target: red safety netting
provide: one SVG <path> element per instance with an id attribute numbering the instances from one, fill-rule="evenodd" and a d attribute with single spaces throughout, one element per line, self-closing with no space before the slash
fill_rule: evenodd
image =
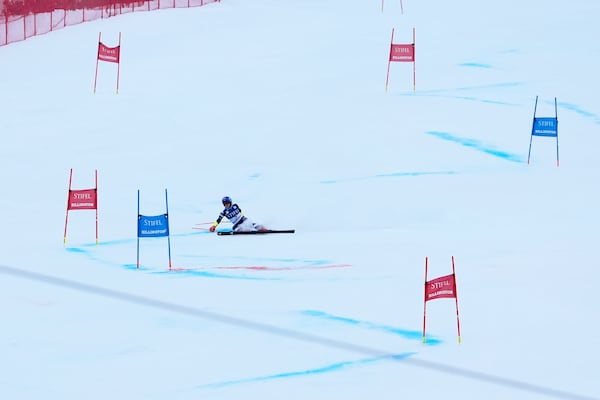
<path id="1" fill-rule="evenodd" d="M 0 46 L 24 40 L 30 37 L 43 34 L 72 25 L 103 18 L 108 18 L 122 14 L 140 11 L 151 11 L 161 9 L 197 7 L 212 3 L 220 2 L 220 0 L 157 0 L 130 2 L 111 0 L 0 0 Z"/>

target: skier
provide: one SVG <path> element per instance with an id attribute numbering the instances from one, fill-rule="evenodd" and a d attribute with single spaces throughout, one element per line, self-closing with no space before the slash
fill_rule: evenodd
<path id="1" fill-rule="evenodd" d="M 231 198 L 228 195 L 222 198 L 223 207 L 225 207 L 216 220 L 210 228 L 210 232 L 215 232 L 216 228 L 222 220 L 223 218 L 227 218 L 233 225 L 233 232 L 240 232 L 263 231 L 268 230 L 264 226 L 256 224 L 243 215 L 242 211 L 238 205 L 233 203 Z"/>

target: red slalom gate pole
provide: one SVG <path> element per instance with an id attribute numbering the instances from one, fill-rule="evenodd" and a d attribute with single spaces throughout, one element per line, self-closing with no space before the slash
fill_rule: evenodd
<path id="1" fill-rule="evenodd" d="M 99 32 L 98 47 L 97 55 L 97 59 L 95 71 L 94 86 L 93 90 L 95 95 L 96 92 L 97 80 L 98 73 L 98 70 L 100 55 L 101 34 L 101 32 Z"/>
<path id="2" fill-rule="evenodd" d="M 459 345 L 461 343 L 460 322 L 459 316 L 458 301 L 458 297 L 456 287 L 456 280 L 455 267 L 454 256 L 452 256 L 452 267 L 454 278 L 454 285 L 455 301 L 456 309 L 457 325 L 458 341 Z"/>
<path id="3" fill-rule="evenodd" d="M 119 32 L 118 47 L 118 53 L 117 72 L 117 78 L 116 89 L 116 93 L 118 96 L 119 89 L 120 69 L 120 57 L 121 37 L 121 32 Z"/>
<path id="4" fill-rule="evenodd" d="M 426 341 L 426 302 L 427 304 L 426 294 L 427 290 L 426 289 L 427 284 L 428 266 L 428 257 L 426 257 L 425 260 L 425 280 L 424 301 L 424 306 L 423 325 L 423 329 L 422 342 L 425 343 Z"/>
<path id="5" fill-rule="evenodd" d="M 386 79 L 386 93 L 388 90 L 389 77 L 391 61 L 391 56 L 388 56 L 388 63 Z M 394 33 L 394 27 L 392 30 L 390 46 L 390 55 L 391 55 L 393 43 Z"/>
<path id="6" fill-rule="evenodd" d="M 72 180 L 72 176 L 73 172 L 71 167 L 70 172 L 70 174 L 68 190 L 68 197 L 66 214 L 64 232 L 64 236 L 63 245 L 66 246 L 67 232 L 68 221 L 69 209 L 70 196 L 71 190 Z"/>

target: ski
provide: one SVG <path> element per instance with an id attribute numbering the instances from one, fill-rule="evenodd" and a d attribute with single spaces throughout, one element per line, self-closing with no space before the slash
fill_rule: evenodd
<path id="1" fill-rule="evenodd" d="M 254 231 L 237 232 L 231 231 L 217 231 L 217 235 L 223 236 L 226 235 L 242 235 L 263 234 L 284 233 L 295 233 L 295 229 L 291 229 L 287 230 L 276 230 Z"/>

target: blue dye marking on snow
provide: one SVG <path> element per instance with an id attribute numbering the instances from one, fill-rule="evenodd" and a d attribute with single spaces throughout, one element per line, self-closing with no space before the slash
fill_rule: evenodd
<path id="1" fill-rule="evenodd" d="M 413 93 L 407 93 L 403 94 L 400 94 L 400 96 L 413 96 L 418 97 L 416 96 L 427 97 L 438 97 L 446 99 L 454 99 L 470 101 L 476 101 L 480 103 L 493 104 L 503 106 L 515 106 L 518 104 L 510 103 L 503 101 L 498 100 L 482 99 L 477 97 L 471 96 L 457 96 L 429 93 L 430 94 L 424 93 L 419 93 L 417 94 Z"/>
<path id="2" fill-rule="evenodd" d="M 222 259 L 233 260 L 237 263 L 241 261 L 245 263 L 251 262 L 252 263 L 285 263 L 283 264 L 299 263 L 305 266 L 316 266 L 329 265 L 334 263 L 333 261 L 324 259 L 312 259 L 290 258 L 277 258 L 257 257 L 235 256 L 228 256 Z M 209 260 L 214 259 L 214 256 L 184 254 L 178 256 L 178 258 L 204 259 Z"/>
<path id="3" fill-rule="evenodd" d="M 136 264 L 124 264 L 120 266 L 124 267 L 123 268 L 131 270 L 148 271 L 152 271 L 152 268 L 146 267 L 142 265 L 138 268 Z"/>
<path id="4" fill-rule="evenodd" d="M 99 246 L 109 246 L 126 244 L 135 242 L 136 238 L 128 238 L 124 239 L 119 239 L 108 241 L 103 241 L 98 243 Z M 85 246 L 92 246 L 95 244 L 88 244 Z"/>
<path id="5" fill-rule="evenodd" d="M 136 264 L 126 264 L 122 265 L 124 268 L 133 270 L 138 269 Z M 140 269 L 145 268 L 142 266 L 140 266 Z"/>
<path id="6" fill-rule="evenodd" d="M 595 119 L 595 124 L 600 124 L 600 116 L 589 111 L 583 109 L 571 103 L 561 102 L 557 102 L 557 105 L 561 107 L 574 112 L 578 114 L 587 118 L 591 118 Z"/>
<path id="7" fill-rule="evenodd" d="M 73 247 L 66 248 L 66 251 L 76 253 L 86 253 L 86 251 L 82 249 L 74 247 Z"/>
<path id="8" fill-rule="evenodd" d="M 376 357 L 368 358 L 352 361 L 345 361 L 311 369 L 286 372 L 269 375 L 220 382 L 202 385 L 199 385 L 198 388 L 217 388 L 242 384 L 259 382 L 272 380 L 298 377 L 312 375 L 322 374 L 340 371 L 346 369 L 367 365 L 386 360 L 400 360 L 405 359 L 415 354 L 414 352 L 406 352 L 408 353 L 395 354 L 384 357 Z"/>
<path id="9" fill-rule="evenodd" d="M 487 84 L 488 85 L 470 86 L 460 87 L 452 89 L 448 89 L 445 91 L 468 91 L 485 89 L 502 88 L 507 88 L 523 86 L 523 82 L 501 82 L 503 83 Z"/>
<path id="10" fill-rule="evenodd" d="M 259 173 L 253 173 L 255 174 L 251 174 L 249 177 L 250 179 L 254 179 L 258 178 L 263 174 Z"/>
<path id="11" fill-rule="evenodd" d="M 439 138 L 445 140 L 457 143 L 462 145 L 491 155 L 509 161 L 519 163 L 525 163 L 525 158 L 519 155 L 510 153 L 492 148 L 492 147 L 474 139 L 458 137 L 445 132 L 427 131 L 425 133 Z"/>
<path id="12" fill-rule="evenodd" d="M 483 99 L 472 96 L 445 95 L 439 94 L 429 93 L 431 94 L 421 93 L 417 94 L 411 93 L 402 94 L 400 95 L 409 96 L 434 97 L 441 98 L 460 99 L 458 100 L 474 101 L 482 103 L 493 104 L 497 105 L 510 106 L 516 106 L 516 104 L 503 101 L 487 99 Z"/>
<path id="13" fill-rule="evenodd" d="M 206 271 L 190 269 L 177 269 L 173 270 L 152 271 L 153 274 L 170 274 L 174 276 L 183 276 L 188 275 L 200 277 L 211 278 L 227 279 L 244 280 L 251 280 L 270 281 L 279 280 L 281 279 L 274 278 L 254 276 L 240 275 L 231 275 Z"/>
<path id="14" fill-rule="evenodd" d="M 492 68 L 492 66 L 488 64 L 479 63 L 473 62 L 469 62 L 465 63 L 458 64 L 458 65 L 464 67 L 470 67 L 483 68 L 487 69 Z"/>
<path id="15" fill-rule="evenodd" d="M 422 331 L 407 330 L 387 325 L 376 324 L 371 322 L 358 320 L 350 318 L 332 315 L 321 311 L 311 310 L 305 310 L 300 313 L 307 316 L 324 319 L 331 321 L 357 326 L 363 327 L 367 329 L 380 331 L 396 335 L 411 340 L 422 340 Z M 426 345 L 438 345 L 442 343 L 442 341 L 435 338 L 427 337 Z"/>
<path id="16" fill-rule="evenodd" d="M 282 278 L 250 275 L 248 270 L 241 270 L 230 273 L 215 273 L 202 268 L 175 268 L 169 271 L 167 266 L 141 266 L 138 269 L 136 264 L 122 264 L 103 259 L 93 251 L 99 247 L 106 246 L 122 245 L 135 242 L 138 238 L 129 238 L 116 240 L 100 242 L 96 245 L 95 243 L 87 243 L 83 244 L 79 247 L 66 247 L 66 251 L 82 255 L 95 262 L 115 267 L 119 267 L 130 270 L 137 270 L 150 272 L 156 274 L 163 274 L 168 273 L 181 276 L 192 276 L 210 278 L 226 279 L 271 281 L 282 280 Z M 324 259 L 273 258 L 249 257 L 238 256 L 225 258 L 241 264 L 267 264 L 280 263 L 289 268 L 289 264 L 300 264 L 299 268 L 313 267 L 334 264 L 334 262 Z M 177 255 L 178 260 L 184 258 L 209 260 L 214 265 L 215 256 L 195 255 Z M 196 235 L 199 233 L 193 232 L 192 233 L 174 234 L 170 236 L 185 236 Z M 164 240 L 164 238 L 144 238 L 144 241 L 151 240 Z M 223 265 L 223 258 L 220 256 L 220 264 Z M 272 270 L 275 271 L 277 267 L 275 265 Z"/>
<path id="17" fill-rule="evenodd" d="M 482 99 L 470 96 L 453 96 L 453 98 L 462 100 L 473 101 L 477 101 L 477 102 L 489 104 L 504 105 L 512 106 L 513 104 L 502 101 L 486 99 Z"/>
<path id="18" fill-rule="evenodd" d="M 372 176 L 364 177 L 345 178 L 334 180 L 323 180 L 318 183 L 325 184 L 334 184 L 342 182 L 347 182 L 380 178 L 407 177 L 411 177 L 433 175 L 452 175 L 458 173 L 454 171 L 414 171 L 410 172 L 400 172 L 377 174 Z"/>
<path id="19" fill-rule="evenodd" d="M 393 177 L 412 176 L 416 176 L 439 175 L 452 175 L 457 174 L 456 172 L 452 171 L 435 171 L 431 172 L 402 172 L 374 175 L 378 178 L 383 177 Z"/>
<path id="20" fill-rule="evenodd" d="M 523 86 L 525 84 L 521 82 L 505 82 L 499 83 L 475 86 L 468 86 L 452 88 L 444 89 L 440 89 L 424 90 L 416 92 L 408 92 L 403 95 L 411 95 L 415 96 L 424 95 L 428 95 L 446 93 L 450 93 L 460 91 L 474 91 L 491 89 L 500 88 L 507 88 Z"/>
<path id="21" fill-rule="evenodd" d="M 77 247 L 69 247 L 71 248 L 66 248 L 67 251 L 74 253 L 80 254 L 97 263 L 99 263 L 107 265 L 115 265 L 117 264 L 109 262 L 106 260 L 104 260 L 99 257 L 95 255 L 89 250 Z"/>
<path id="22" fill-rule="evenodd" d="M 107 241 L 101 241 L 97 244 L 93 242 L 81 244 L 80 247 L 72 247 L 66 248 L 67 251 L 85 254 L 91 257 L 89 253 L 89 249 L 93 249 L 102 247 L 123 245 L 128 244 L 135 243 L 138 238 L 134 237 L 135 238 L 118 239 Z M 200 231 L 196 232 L 177 234 L 171 234 L 171 237 L 184 237 L 196 235 L 200 234 L 211 233 L 208 231 Z M 162 240 L 165 238 L 142 238 L 144 242 L 151 240 Z"/>
<path id="23" fill-rule="evenodd" d="M 95 242 L 81 244 L 81 247 L 91 247 L 95 248 L 96 247 L 103 246 L 120 245 L 130 243 L 135 241 L 137 239 L 130 238 L 126 238 L 128 239 L 119 239 L 108 241 L 99 241 L 97 245 Z"/>
<path id="24" fill-rule="evenodd" d="M 204 230 L 201 230 L 199 229 L 194 232 L 183 234 L 177 234 L 177 236 L 189 236 L 202 235 L 213 234 L 208 229 Z"/>
<path id="25" fill-rule="evenodd" d="M 500 89 L 523 86 L 523 83 L 519 82 L 506 82 L 500 83 L 486 85 L 458 87 L 454 88 L 429 90 L 423 90 L 416 92 L 411 92 L 399 93 L 398 95 L 404 96 L 421 97 L 429 97 L 446 98 L 477 102 L 497 105 L 510 106 L 521 106 L 518 104 L 486 98 L 482 98 L 471 95 L 472 96 L 459 95 L 455 92 L 471 92 L 485 90 L 486 94 L 490 89 Z"/>

